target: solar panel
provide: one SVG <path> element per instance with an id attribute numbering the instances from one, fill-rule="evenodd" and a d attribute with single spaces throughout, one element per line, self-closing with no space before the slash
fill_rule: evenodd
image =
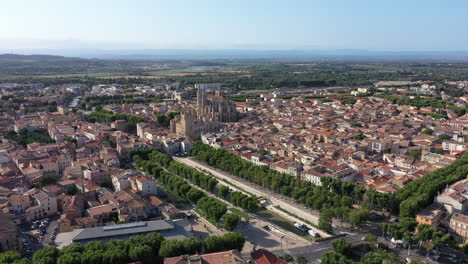
<path id="1" fill-rule="evenodd" d="M 118 230 L 130 228 L 143 227 L 147 225 L 147 223 L 143 222 L 137 222 L 133 223 L 121 224 L 117 225 L 105 226 L 103 228 L 104 231 Z"/>

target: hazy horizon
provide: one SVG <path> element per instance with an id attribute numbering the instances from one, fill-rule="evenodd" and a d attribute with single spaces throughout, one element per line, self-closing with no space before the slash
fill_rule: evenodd
<path id="1" fill-rule="evenodd" d="M 444 2 L 432 0 L 396 1 L 387 2 L 366 0 L 354 1 L 331 0 L 327 1 L 301 0 L 286 2 L 278 0 L 238 1 L 233 2 L 209 0 L 191 1 L 158 1 L 146 0 L 126 1 L 122 0 L 112 1 L 108 0 L 98 1 L 85 0 L 76 2 L 54 0 L 24 1 L 3 3 L 0 21 L 5 26 L 0 28 L 0 51 L 15 53 L 24 50 L 153 50 L 157 49 L 204 50 L 362 50 L 385 52 L 428 52 L 432 51 L 451 52 L 468 50 L 468 38 L 466 31 L 468 22 L 465 18 L 468 2 L 459 0 Z"/>

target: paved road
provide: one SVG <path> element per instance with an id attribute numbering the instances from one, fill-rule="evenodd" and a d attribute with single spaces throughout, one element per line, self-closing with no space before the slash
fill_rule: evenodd
<path id="1" fill-rule="evenodd" d="M 318 215 L 314 215 L 311 210 L 308 210 L 303 206 L 299 204 L 294 204 L 293 201 L 282 197 L 278 194 L 272 192 L 261 187 L 262 186 L 255 185 L 233 175 L 229 175 L 228 173 L 217 170 L 202 163 L 196 160 L 190 158 L 186 158 L 174 157 L 176 161 L 183 163 L 189 166 L 204 170 L 209 172 L 218 178 L 223 179 L 229 182 L 233 182 L 233 184 L 246 191 L 259 197 L 263 197 L 268 198 L 272 206 L 279 206 L 295 215 L 307 220 L 314 224 L 318 224 Z"/>
<path id="2" fill-rule="evenodd" d="M 50 220 L 49 224 L 46 229 L 46 233 L 44 234 L 44 238 L 42 242 L 43 245 L 45 246 L 49 246 L 51 241 L 51 237 L 55 231 L 56 228 L 58 228 L 58 221 L 57 217 L 55 217 Z"/>

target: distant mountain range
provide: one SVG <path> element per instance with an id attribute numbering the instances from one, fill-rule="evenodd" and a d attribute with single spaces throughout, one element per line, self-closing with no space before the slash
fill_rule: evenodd
<path id="1" fill-rule="evenodd" d="M 47 54 L 55 56 L 54 59 L 67 59 L 60 56 L 86 58 L 132 60 L 183 60 L 230 59 L 285 59 L 301 60 L 316 59 L 361 59 L 370 60 L 374 59 L 381 60 L 413 60 L 417 59 L 428 60 L 468 60 L 468 51 L 376 51 L 352 49 L 328 50 L 240 50 L 242 49 L 210 50 L 167 49 L 115 50 L 94 50 L 90 49 L 66 50 L 52 49 L 48 50 L 32 49 L 26 50 L 15 50 L 15 54 L 9 54 L 0 57 L 0 59 L 19 59 L 18 54 L 30 55 L 33 59 L 47 58 L 47 55 L 32 55 L 33 54 Z M 0 53 L 7 52 L 6 50 L 0 50 Z"/>

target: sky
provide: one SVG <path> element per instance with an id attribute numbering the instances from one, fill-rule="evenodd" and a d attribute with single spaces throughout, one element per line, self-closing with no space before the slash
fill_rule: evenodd
<path id="1" fill-rule="evenodd" d="M 13 0 L 0 0 L 0 48 L 14 50 L 23 48 L 36 49 L 101 49 L 106 50 L 129 49 L 249 49 L 260 50 L 293 49 L 356 49 L 382 51 L 451 51 L 468 50 L 468 0 L 268 0 Z"/>

